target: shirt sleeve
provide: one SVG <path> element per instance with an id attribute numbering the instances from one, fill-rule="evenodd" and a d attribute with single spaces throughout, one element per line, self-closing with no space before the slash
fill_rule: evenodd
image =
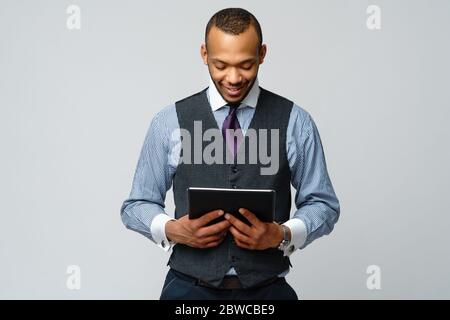
<path id="1" fill-rule="evenodd" d="M 295 249 L 299 248 L 303 246 L 306 240 L 307 234 L 306 226 L 304 222 L 300 219 L 296 218 L 292 218 L 284 223 L 284 225 L 288 227 L 291 231 L 291 238 L 290 245 L 282 251 L 284 251 L 284 256 L 290 256 L 295 250 Z"/>
<path id="2" fill-rule="evenodd" d="M 291 244 L 285 251 L 284 255 L 289 255 L 297 249 L 303 249 L 313 241 L 331 232 L 340 215 L 340 206 L 328 174 L 324 152 L 318 129 L 310 115 L 304 110 L 294 104 L 287 133 L 287 151 L 291 172 L 291 182 L 296 191 L 295 200 L 296 210 L 292 218 L 285 223 L 291 230 L 292 237 Z"/>
<path id="3" fill-rule="evenodd" d="M 165 224 L 171 219 L 164 210 L 166 193 L 170 189 L 174 172 L 169 163 L 169 152 L 170 146 L 168 124 L 168 113 L 171 107 L 167 107 L 156 114 L 152 120 L 146 135 L 135 172 L 131 192 L 129 198 L 125 200 L 121 208 L 121 215 L 122 221 L 126 227 L 143 235 L 157 244 L 163 249 L 167 251 L 171 248 L 174 242 L 169 242 L 165 234 Z"/>
<path id="4" fill-rule="evenodd" d="M 155 243 L 157 243 L 160 248 L 167 252 L 168 251 L 172 248 L 175 243 L 174 241 L 168 240 L 166 234 L 165 230 L 165 226 L 168 221 L 173 220 L 173 219 L 166 214 L 162 213 L 157 215 L 152 219 L 150 230 L 151 228 L 151 233 Z"/>

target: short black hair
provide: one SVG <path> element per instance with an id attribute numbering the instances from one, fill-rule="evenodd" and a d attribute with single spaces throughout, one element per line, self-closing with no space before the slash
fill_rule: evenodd
<path id="1" fill-rule="evenodd" d="M 238 35 L 245 31 L 252 25 L 255 29 L 259 39 L 259 44 L 258 48 L 262 48 L 261 47 L 263 40 L 262 32 L 261 27 L 258 21 L 255 16 L 246 10 L 241 8 L 227 8 L 219 11 L 214 14 L 210 19 L 206 27 L 205 36 L 205 44 L 207 44 L 207 37 L 211 28 L 214 26 L 228 34 Z"/>

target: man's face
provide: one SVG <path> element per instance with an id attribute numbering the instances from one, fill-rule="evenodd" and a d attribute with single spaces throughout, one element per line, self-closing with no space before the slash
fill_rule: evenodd
<path id="1" fill-rule="evenodd" d="M 259 65 L 262 64 L 266 53 L 266 45 L 262 45 L 259 49 L 258 36 L 253 26 L 250 26 L 246 31 L 238 35 L 227 34 L 216 27 L 212 27 L 208 35 L 208 49 L 204 43 L 201 47 L 201 55 L 204 63 L 208 65 L 209 73 L 219 92 L 227 102 L 234 103 L 242 101 L 250 90 L 257 76 Z"/>

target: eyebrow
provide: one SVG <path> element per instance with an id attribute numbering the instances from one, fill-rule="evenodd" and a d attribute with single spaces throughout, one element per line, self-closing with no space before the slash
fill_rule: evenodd
<path id="1" fill-rule="evenodd" d="M 253 62 L 257 59 L 253 58 L 248 58 L 250 59 L 247 59 L 238 63 L 239 64 L 243 64 L 251 62 Z M 221 61 L 223 60 L 213 58 L 213 60 L 212 58 L 213 62 L 217 62 L 225 64 L 229 64 L 227 62 Z"/>

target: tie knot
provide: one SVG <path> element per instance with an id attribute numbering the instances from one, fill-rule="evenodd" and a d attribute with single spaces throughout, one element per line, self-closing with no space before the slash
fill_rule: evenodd
<path id="1" fill-rule="evenodd" d="M 240 102 L 236 103 L 228 103 L 228 105 L 229 105 L 231 109 L 235 109 L 239 107 L 240 106 Z"/>
<path id="2" fill-rule="evenodd" d="M 238 106 L 239 108 L 240 103 L 228 103 L 229 108 L 230 107 L 229 111 L 229 115 L 234 114 L 236 113 Z"/>

